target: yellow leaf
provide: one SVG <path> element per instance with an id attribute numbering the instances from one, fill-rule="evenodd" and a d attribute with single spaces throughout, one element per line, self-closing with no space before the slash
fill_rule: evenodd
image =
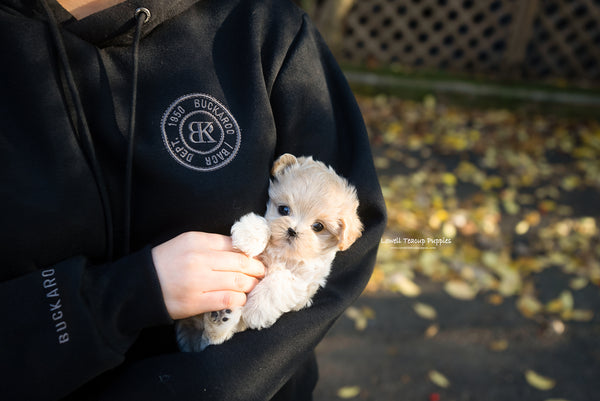
<path id="1" fill-rule="evenodd" d="M 454 174 L 447 172 L 442 175 L 442 182 L 447 186 L 455 186 L 457 183 L 457 178 Z"/>
<path id="2" fill-rule="evenodd" d="M 516 215 L 520 210 L 520 205 L 517 203 L 513 201 L 505 201 L 503 204 L 503 205 L 506 210 L 508 214 L 512 215 Z"/>
<path id="3" fill-rule="evenodd" d="M 437 335 L 439 331 L 439 325 L 435 324 L 431 324 L 426 330 L 425 333 L 425 337 L 427 338 L 431 338 Z"/>
<path id="4" fill-rule="evenodd" d="M 482 183 L 481 188 L 484 190 L 488 190 L 496 188 L 501 188 L 504 184 L 502 178 L 494 175 L 489 177 Z"/>
<path id="5" fill-rule="evenodd" d="M 392 279 L 393 289 L 408 297 L 416 297 L 420 295 L 421 291 L 420 287 L 407 277 L 403 274 L 400 273 L 393 276 Z"/>
<path id="6" fill-rule="evenodd" d="M 529 223 L 527 221 L 523 220 L 516 225 L 515 230 L 516 234 L 521 235 L 522 235 L 526 234 L 530 227 Z"/>
<path id="7" fill-rule="evenodd" d="M 359 395 L 361 390 L 362 389 L 358 386 L 348 386 L 338 389 L 337 394 L 338 397 L 344 399 L 348 399 L 353 398 Z"/>
<path id="8" fill-rule="evenodd" d="M 528 370 L 525 372 L 525 376 L 528 383 L 533 387 L 540 390 L 549 390 L 555 387 L 556 383 L 553 379 L 543 376 L 532 370 Z"/>
<path id="9" fill-rule="evenodd" d="M 354 321 L 355 329 L 359 331 L 365 330 L 368 324 L 368 320 L 374 318 L 375 313 L 372 309 L 365 307 L 361 309 L 351 306 L 346 310 L 345 315 L 349 318 Z"/>
<path id="10" fill-rule="evenodd" d="M 552 300 L 547 303 L 545 308 L 547 312 L 552 313 L 558 313 L 562 311 L 563 309 L 563 305 L 560 299 L 561 298 L 557 298 Z"/>
<path id="11" fill-rule="evenodd" d="M 495 267 L 499 262 L 499 255 L 496 253 L 489 251 L 485 251 L 481 256 L 482 261 L 484 265 L 491 268 Z"/>
<path id="12" fill-rule="evenodd" d="M 501 268 L 502 264 L 496 267 L 498 269 L 498 273 L 501 277 L 500 286 L 499 284 L 498 290 L 500 294 L 506 297 L 514 295 L 518 293 L 522 286 L 522 282 L 520 274 L 516 271 L 507 267 Z"/>
<path id="13" fill-rule="evenodd" d="M 380 265 L 376 265 L 374 269 L 373 273 L 369 281 L 365 290 L 367 292 L 376 292 L 384 281 L 385 279 L 385 274 L 383 270 L 381 269 Z"/>
<path id="14" fill-rule="evenodd" d="M 522 314 L 526 317 L 532 317 L 536 314 L 540 312 L 543 308 L 542 304 L 538 300 L 532 296 L 524 295 L 517 301 L 517 307 Z"/>
<path id="15" fill-rule="evenodd" d="M 430 227 L 435 230 L 438 230 L 441 226 L 442 221 L 441 221 L 437 215 L 438 214 L 432 214 L 430 217 L 428 222 Z"/>
<path id="16" fill-rule="evenodd" d="M 445 210 L 444 209 L 440 209 L 435 212 L 435 216 L 442 222 L 446 221 L 449 217 L 449 213 Z"/>
<path id="17" fill-rule="evenodd" d="M 489 346 L 489 348 L 493 351 L 498 352 L 505 351 L 508 347 L 509 344 L 507 340 L 502 339 L 500 340 L 492 341 Z"/>
<path id="18" fill-rule="evenodd" d="M 374 164 L 377 169 L 386 169 L 390 167 L 390 162 L 388 158 L 382 157 L 376 157 L 374 160 Z"/>
<path id="19" fill-rule="evenodd" d="M 536 226 L 540 223 L 541 219 L 541 214 L 537 211 L 532 211 L 525 216 L 525 220 L 529 223 L 530 226 Z"/>
<path id="20" fill-rule="evenodd" d="M 504 301 L 504 297 L 499 294 L 492 294 L 488 296 L 487 300 L 490 304 L 495 305 L 501 305 Z"/>
<path id="21" fill-rule="evenodd" d="M 580 178 L 575 175 L 571 175 L 566 177 L 562 180 L 561 187 L 567 191 L 571 191 L 577 188 L 580 184 Z"/>
<path id="22" fill-rule="evenodd" d="M 583 235 L 588 236 L 592 236 L 596 234 L 597 234 L 597 229 L 595 219 L 592 217 L 584 217 L 579 220 L 576 226 L 576 230 Z"/>
<path id="23" fill-rule="evenodd" d="M 539 210 L 545 213 L 551 212 L 555 210 L 557 205 L 555 201 L 549 200 L 542 200 L 538 205 Z"/>
<path id="24" fill-rule="evenodd" d="M 471 300 L 475 298 L 478 291 L 470 285 L 464 281 L 460 280 L 452 280 L 447 282 L 444 286 L 445 291 L 454 298 L 462 300 Z"/>
<path id="25" fill-rule="evenodd" d="M 353 320 L 359 318 L 361 315 L 361 313 L 359 309 L 353 306 L 351 306 L 345 311 L 345 315 L 349 318 Z"/>
<path id="26" fill-rule="evenodd" d="M 574 306 L 574 302 L 573 297 L 571 291 L 566 290 L 561 293 L 559 297 L 550 301 L 546 305 L 546 311 L 550 313 L 563 313 L 567 312 L 568 313 L 572 312 Z"/>
<path id="27" fill-rule="evenodd" d="M 450 381 L 441 373 L 435 370 L 431 370 L 428 374 L 429 379 L 435 384 L 440 387 L 444 388 L 448 388 L 450 385 Z"/>
<path id="28" fill-rule="evenodd" d="M 573 310 L 574 306 L 574 301 L 573 296 L 571 292 L 567 290 L 561 291 L 560 298 L 563 304 L 563 308 L 566 310 Z"/>
<path id="29" fill-rule="evenodd" d="M 422 303 L 418 302 L 420 303 L 415 303 L 413 306 L 414 311 L 421 317 L 425 319 L 432 320 L 433 320 L 437 317 L 437 313 L 436 311 L 432 306 Z"/>
<path id="30" fill-rule="evenodd" d="M 425 108 L 430 110 L 435 109 L 436 105 L 436 100 L 435 96 L 429 94 L 425 96 L 423 100 L 423 104 L 425 107 Z"/>
<path id="31" fill-rule="evenodd" d="M 443 224 L 442 231 L 445 237 L 450 238 L 454 238 L 456 235 L 456 231 L 457 231 L 454 225 L 450 222 L 447 222 Z"/>
<path id="32" fill-rule="evenodd" d="M 562 335 L 565 331 L 565 327 L 564 323 L 561 320 L 555 319 L 551 321 L 550 326 L 555 333 L 559 335 Z"/>
<path id="33" fill-rule="evenodd" d="M 594 312 L 591 310 L 575 309 L 571 311 L 571 316 L 570 316 L 572 320 L 582 322 L 590 321 L 592 320 L 594 316 Z"/>
<path id="34" fill-rule="evenodd" d="M 355 320 L 355 329 L 359 331 L 364 331 L 366 328 L 368 324 L 368 320 L 363 316 Z"/>
<path id="35" fill-rule="evenodd" d="M 368 319 L 375 319 L 376 315 L 375 311 L 371 308 L 366 306 L 362 306 L 361 310 L 364 316 Z"/>

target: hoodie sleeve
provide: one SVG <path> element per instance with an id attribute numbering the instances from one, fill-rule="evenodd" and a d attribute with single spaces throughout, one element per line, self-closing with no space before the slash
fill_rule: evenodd
<path id="1" fill-rule="evenodd" d="M 129 348 L 142 328 L 170 322 L 151 257 L 150 247 L 112 264 L 90 267 L 84 257 L 77 257 L 15 279 L 0 284 L 0 303 L 3 313 L 3 323 L 0 327 L 0 393 L 5 400 L 53 400 L 60 399 L 95 376 L 122 363 L 125 351 Z"/>
<path id="2" fill-rule="evenodd" d="M 271 328 L 260 331 L 250 330 L 237 334 L 225 344 L 210 347 L 200 353 L 177 353 L 159 356 L 138 362 L 122 370 L 117 378 L 102 396 L 103 400 L 151 399 L 156 400 L 184 400 L 188 399 L 249 401 L 271 399 L 301 367 L 311 363 L 314 349 L 338 317 L 361 294 L 372 272 L 378 244 L 386 222 L 385 206 L 373 164 L 366 132 L 359 109 L 342 73 L 320 37 L 306 17 L 287 54 L 272 89 L 271 101 L 278 133 L 276 155 L 288 152 L 298 155 L 310 155 L 334 166 L 339 173 L 347 177 L 357 188 L 360 203 L 359 214 L 365 227 L 362 237 L 348 250 L 337 255 L 331 275 L 325 288 L 319 291 L 311 308 L 283 315 Z"/>

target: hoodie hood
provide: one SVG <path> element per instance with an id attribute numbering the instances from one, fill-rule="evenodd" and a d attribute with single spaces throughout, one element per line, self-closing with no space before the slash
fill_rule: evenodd
<path id="1" fill-rule="evenodd" d="M 54 13 L 57 23 L 67 30 L 88 42 L 100 48 L 108 46 L 126 46 L 131 44 L 135 29 L 135 21 L 133 17 L 138 8 L 144 7 L 150 10 L 152 16 L 144 26 L 142 33 L 142 38 L 147 35 L 158 26 L 185 11 L 200 0 L 174 0 L 170 1 L 158 0 L 128 0 L 82 19 L 78 21 L 55 0 L 47 0 L 48 4 Z M 23 15 L 44 20 L 48 19 L 39 0 L 0 0 L 0 5 L 9 7 Z"/>

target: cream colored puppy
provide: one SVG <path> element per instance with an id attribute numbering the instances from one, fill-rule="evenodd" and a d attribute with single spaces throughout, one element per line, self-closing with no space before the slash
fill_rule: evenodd
<path id="1" fill-rule="evenodd" d="M 243 307 L 208 313 L 179 321 L 176 325 L 178 345 L 182 351 L 200 351 L 212 344 L 219 344 L 231 338 L 234 333 L 249 329 L 261 329 L 269 327 L 283 314 L 290 311 L 296 311 L 311 305 L 312 298 L 319 288 L 324 286 L 337 250 L 345 251 L 361 236 L 362 226 L 357 214 L 358 202 L 355 188 L 330 167 L 309 157 L 296 157 L 290 154 L 284 154 L 274 163 L 266 213 L 264 217 L 251 213 L 244 216 L 233 225 L 231 232 L 234 247 L 250 256 L 258 256 L 266 267 L 266 275 L 248 295 L 247 302 Z"/>

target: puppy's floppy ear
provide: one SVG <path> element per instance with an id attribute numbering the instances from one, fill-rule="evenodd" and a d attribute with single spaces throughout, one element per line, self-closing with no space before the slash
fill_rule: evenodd
<path id="1" fill-rule="evenodd" d="M 340 251 L 344 251 L 350 247 L 362 234 L 363 226 L 359 219 L 357 213 L 352 214 L 341 219 L 340 220 L 340 229 L 338 237 L 338 247 Z"/>
<path id="2" fill-rule="evenodd" d="M 281 173 L 286 167 L 294 165 L 298 163 L 296 157 L 291 154 L 287 153 L 282 155 L 275 161 L 271 170 L 271 174 L 274 178 Z"/>

